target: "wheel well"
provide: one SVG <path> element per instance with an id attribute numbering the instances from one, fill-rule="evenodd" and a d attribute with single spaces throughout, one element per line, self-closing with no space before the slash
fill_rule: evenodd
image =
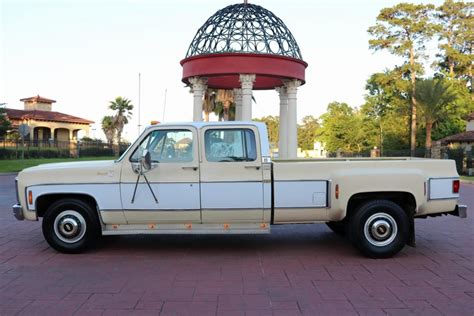
<path id="1" fill-rule="evenodd" d="M 368 201 L 376 199 L 382 199 L 391 201 L 397 204 L 403 208 L 408 215 L 414 214 L 416 207 L 416 201 L 414 197 L 411 193 L 405 192 L 368 192 L 366 193 L 359 193 L 354 195 L 349 199 L 347 207 L 347 215 L 351 215 L 360 205 Z"/>
<path id="2" fill-rule="evenodd" d="M 36 200 L 36 209 L 38 217 L 43 217 L 50 205 L 59 200 L 65 198 L 74 198 L 82 201 L 88 204 L 92 209 L 96 209 L 97 204 L 95 200 L 92 196 L 85 194 L 77 194 L 71 193 L 73 194 L 67 193 L 68 194 L 61 193 L 63 194 L 51 194 L 43 195 L 39 196 Z"/>

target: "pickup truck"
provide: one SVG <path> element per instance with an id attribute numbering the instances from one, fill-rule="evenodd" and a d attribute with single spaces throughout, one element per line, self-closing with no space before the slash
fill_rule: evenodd
<path id="1" fill-rule="evenodd" d="M 100 235 L 145 234 L 253 234 L 270 233 L 272 225 L 303 223 L 325 223 L 335 232 L 345 236 L 366 256 L 377 258 L 391 257 L 400 251 L 406 244 L 415 245 L 415 219 L 445 214 L 466 217 L 467 207 L 457 204 L 460 184 L 454 161 L 409 158 L 290 160 L 271 160 L 265 124 L 253 122 L 228 122 L 200 123 L 161 124 L 148 127 L 118 160 L 46 164 L 26 169 L 19 173 L 16 182 L 18 203 L 12 207 L 16 219 L 38 220 L 42 216 L 42 231 L 49 245 L 60 252 L 75 253 L 83 251 Z"/>

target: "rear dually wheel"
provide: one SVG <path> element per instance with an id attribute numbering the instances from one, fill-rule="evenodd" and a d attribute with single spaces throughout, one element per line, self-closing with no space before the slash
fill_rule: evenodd
<path id="1" fill-rule="evenodd" d="M 364 255 L 374 258 L 386 258 L 391 257 L 401 251 L 407 242 L 409 235 L 409 228 L 410 222 L 407 213 L 397 204 L 391 201 L 378 199 L 367 202 L 361 205 L 349 219 L 348 228 L 348 237 L 352 242 Z"/>

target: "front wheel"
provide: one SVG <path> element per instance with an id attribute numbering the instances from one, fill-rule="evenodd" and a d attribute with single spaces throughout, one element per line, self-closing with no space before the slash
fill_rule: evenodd
<path id="1" fill-rule="evenodd" d="M 60 252 L 67 253 L 77 253 L 81 252 L 91 245 L 99 235 L 100 227 L 98 219 L 96 214 L 88 204 L 80 200 L 74 199 L 63 199 L 54 203 L 49 207 L 44 216 L 42 225 L 43 235 L 50 246 Z"/>
<path id="2" fill-rule="evenodd" d="M 359 250 L 368 257 L 377 258 L 386 258 L 391 257 L 399 252 L 405 245 L 408 239 L 410 221 L 405 211 L 397 204 L 391 201 L 385 200 L 373 200 L 360 206 L 349 220 L 348 231 L 348 237 Z"/>

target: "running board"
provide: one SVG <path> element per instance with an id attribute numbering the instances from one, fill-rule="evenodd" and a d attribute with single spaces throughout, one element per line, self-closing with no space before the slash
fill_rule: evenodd
<path id="1" fill-rule="evenodd" d="M 104 225 L 102 231 L 102 235 L 125 235 L 148 234 L 266 234 L 270 233 L 270 225 L 267 223 L 258 223 L 212 224 L 202 224 L 191 223 L 187 224 L 126 224 Z"/>

